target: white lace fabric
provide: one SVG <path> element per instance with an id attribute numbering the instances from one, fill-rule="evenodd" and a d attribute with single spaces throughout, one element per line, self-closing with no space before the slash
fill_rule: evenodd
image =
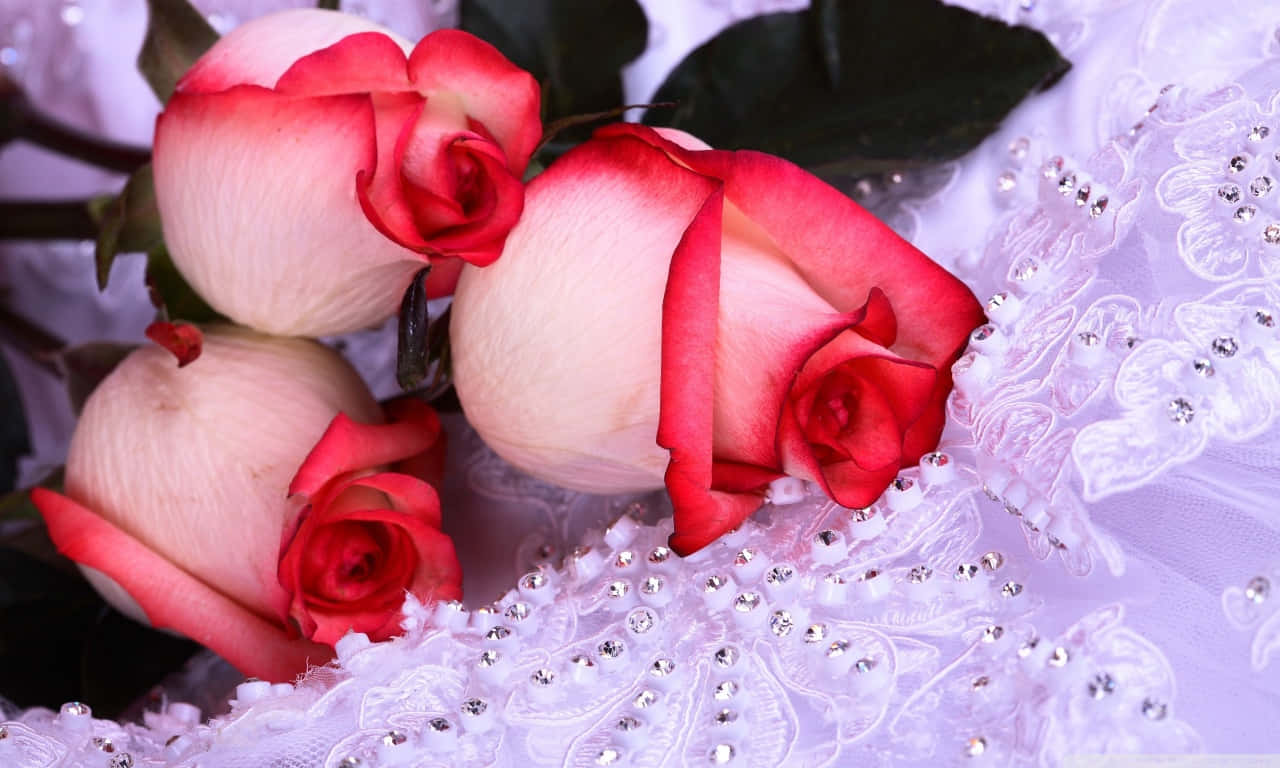
<path id="1" fill-rule="evenodd" d="M 1045 30 L 1075 66 L 1065 81 L 1021 107 L 983 147 L 947 168 L 870 180 L 853 192 L 924 249 L 952 266 L 989 305 L 990 319 L 959 364 L 943 454 L 928 456 L 867 510 L 844 510 L 796 482 L 780 481 L 757 519 L 696 556 L 681 561 L 661 547 L 669 530 L 663 497 L 601 498 L 550 488 L 512 470 L 454 422 L 445 521 L 464 562 L 469 607 L 406 605 L 406 637 L 381 645 L 346 637 L 337 662 L 292 685 L 243 684 L 229 712 L 204 722 L 192 707 L 174 703 L 135 726 L 92 719 L 82 705 L 14 713 L 0 729 L 0 764 L 22 766 L 292 767 L 697 765 L 806 766 L 1062 765 L 1072 755 L 1207 752 L 1280 753 L 1280 514 L 1280 328 L 1280 7 L 1250 1 L 1136 0 L 1066 3 L 973 1 L 964 5 Z M 669 7 L 649 0 L 649 11 L 727 20 L 752 10 L 721 0 Z M 387 347 L 362 336 L 350 349 L 372 379 L 389 380 Z M 675 61 L 660 42 L 687 38 L 657 23 L 649 58 Z M 632 89 L 652 88 L 653 73 L 630 73 Z"/>

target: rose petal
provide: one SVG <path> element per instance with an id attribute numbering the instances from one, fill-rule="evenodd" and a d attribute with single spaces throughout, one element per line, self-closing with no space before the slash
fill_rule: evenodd
<path id="1" fill-rule="evenodd" d="M 322 96 L 361 93 L 382 93 L 408 91 L 413 89 L 408 77 L 406 53 L 397 42 L 387 35 L 379 32 L 363 32 L 348 36 L 334 44 L 299 58 L 281 76 L 275 86 L 276 92 L 298 96 Z"/>
<path id="2" fill-rule="evenodd" d="M 409 43 L 376 24 L 358 16 L 312 9 L 294 9 L 266 15 L 246 22 L 225 35 L 193 65 L 178 83 L 177 91 L 191 93 L 209 93 L 224 90 L 237 85 L 274 86 L 282 75 L 301 58 L 311 53 L 328 47 L 353 34 L 376 32 L 390 36 L 404 53 L 410 49 Z"/>
<path id="3" fill-rule="evenodd" d="M 511 172 L 517 178 L 522 177 L 535 147 L 541 139 L 540 92 L 538 84 L 529 73 L 515 66 L 491 45 L 467 33 L 446 29 L 436 31 L 423 38 L 411 53 L 408 66 L 411 80 L 429 101 L 440 92 L 448 93 L 461 100 L 465 113 L 483 125 L 503 149 Z"/>
<path id="4" fill-rule="evenodd" d="M 352 421 L 344 414 L 338 414 L 302 464 L 289 487 L 288 495 L 302 494 L 308 497 L 314 496 L 331 480 L 346 473 L 398 462 L 435 449 L 441 433 L 438 417 L 430 407 L 420 401 L 407 401 L 396 406 L 395 416 L 400 419 L 390 424 L 368 425 Z"/>
<path id="5" fill-rule="evenodd" d="M 203 335 L 197 327 L 189 324 L 158 321 L 150 324 L 145 331 L 146 337 L 167 350 L 177 359 L 178 368 L 183 368 L 200 357 L 203 345 Z"/>
<path id="6" fill-rule="evenodd" d="M 353 330 L 377 323 L 393 313 L 423 258 L 385 239 L 375 230 L 354 200 L 352 184 L 359 172 L 373 169 L 376 157 L 374 112 L 367 96 L 341 96 L 293 99 L 250 85 L 210 95 L 176 94 L 157 122 L 154 168 L 157 201 L 172 259 L 189 283 L 217 310 L 241 323 L 279 335 L 319 335 Z M 319 268 L 316 253 L 326 254 Z"/>
<path id="7" fill-rule="evenodd" d="M 116 527 L 65 496 L 43 489 L 34 489 L 32 499 L 44 517 L 51 539 L 64 556 L 108 575 L 138 603 L 154 627 L 172 629 L 212 649 L 244 674 L 274 681 L 290 681 L 311 666 L 326 663 L 332 656 L 331 649 L 310 642 L 290 639 L 283 630 L 251 612 L 159 556 Z"/>

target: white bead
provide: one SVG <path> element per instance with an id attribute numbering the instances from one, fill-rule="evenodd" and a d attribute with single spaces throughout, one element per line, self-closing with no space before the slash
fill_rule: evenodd
<path id="1" fill-rule="evenodd" d="M 1029 488 L 1023 481 L 1015 479 L 1008 486 L 1002 495 L 1006 508 L 1011 508 L 1020 511 L 1030 500 L 1031 492 Z"/>
<path id="2" fill-rule="evenodd" d="M 856 541 L 869 541 L 883 534 L 888 528 L 887 522 L 879 509 L 873 506 L 868 509 L 869 516 L 864 519 L 859 519 L 856 512 L 851 512 L 848 530 L 850 538 Z"/>
<path id="3" fill-rule="evenodd" d="M 267 681 L 257 680 L 250 680 L 237 685 L 235 691 L 235 700 L 240 705 L 246 705 L 263 699 L 270 695 L 271 687 L 271 683 Z"/>
<path id="4" fill-rule="evenodd" d="M 1024 522 L 1033 526 L 1038 529 L 1043 530 L 1050 518 L 1048 506 L 1043 498 L 1037 497 L 1028 502 L 1021 508 L 1021 512 Z"/>
<path id="5" fill-rule="evenodd" d="M 362 633 L 352 632 L 348 632 L 335 643 L 334 648 L 338 660 L 342 662 L 346 662 L 357 653 L 370 646 L 371 642 L 368 636 Z"/>
<path id="6" fill-rule="evenodd" d="M 825 574 L 817 578 L 815 588 L 815 595 L 819 604 L 826 606 L 835 606 L 844 604 L 848 599 L 850 587 L 846 579 L 841 576 L 834 580 L 829 580 Z"/>
<path id="7" fill-rule="evenodd" d="M 771 564 L 770 560 L 759 547 L 740 549 L 734 557 L 732 570 L 735 581 L 740 584 L 747 585 L 756 582 Z"/>
<path id="8" fill-rule="evenodd" d="M 846 558 L 848 553 L 848 546 L 845 536 L 838 531 L 829 529 L 816 534 L 810 541 L 810 552 L 815 563 L 826 565 L 832 565 L 843 562 Z"/>
<path id="9" fill-rule="evenodd" d="M 987 303 L 987 314 L 992 323 L 998 325 L 1005 325 L 1013 323 L 1021 316 L 1025 305 L 1015 294 L 1008 292 L 1002 292 L 999 304 L 993 301 Z"/>
<path id="10" fill-rule="evenodd" d="M 712 611 L 720 611 L 729 609 L 735 597 L 741 590 L 735 580 L 727 574 L 705 574 L 696 581 L 694 585 L 695 589 L 700 590 L 706 606 Z M 710 591 L 706 589 L 706 582 L 714 576 L 725 582 L 717 589 Z"/>
<path id="11" fill-rule="evenodd" d="M 923 491 L 920 484 L 911 478 L 901 477 L 890 484 L 882 497 L 891 510 L 897 513 L 909 512 L 919 506 L 923 501 Z"/>
<path id="12" fill-rule="evenodd" d="M 458 631 L 466 627 L 469 617 L 467 611 L 460 602 L 452 601 L 445 601 L 436 603 L 433 614 L 433 624 L 452 632 Z"/>
<path id="13" fill-rule="evenodd" d="M 1091 332 L 1085 331 L 1076 334 L 1071 337 L 1068 350 L 1071 361 L 1079 365 L 1089 368 L 1096 366 L 1105 358 L 1107 351 L 1102 338 Z"/>
<path id="14" fill-rule="evenodd" d="M 866 574 L 850 583 L 855 600 L 874 601 L 886 596 L 892 589 L 892 582 L 890 578 L 881 572 L 875 576 L 867 579 Z"/>
<path id="15" fill-rule="evenodd" d="M 623 515 L 606 529 L 604 533 L 604 541 L 611 548 L 615 550 L 621 549 L 629 545 L 636 538 L 640 525 L 631 515 Z"/>
<path id="16" fill-rule="evenodd" d="M 789 477 L 783 477 L 771 482 L 766 493 L 766 499 L 775 505 L 784 505 L 797 503 L 804 500 L 806 495 L 805 488 L 805 482 L 801 479 Z"/>
<path id="17" fill-rule="evenodd" d="M 199 707 L 183 702 L 172 702 L 166 708 L 166 713 L 171 717 L 187 725 L 193 725 L 200 722 L 202 713 Z"/>
<path id="18" fill-rule="evenodd" d="M 277 697 L 291 695 L 294 691 L 294 686 L 289 683 L 277 683 L 272 685 L 270 691 L 271 695 Z"/>
<path id="19" fill-rule="evenodd" d="M 990 359 L 979 352 L 971 350 L 958 361 L 953 369 L 954 380 L 957 388 L 964 392 L 971 393 L 980 393 L 991 379 L 994 371 L 993 365 Z"/>
<path id="20" fill-rule="evenodd" d="M 933 487 L 945 485 L 955 480 L 956 476 L 956 460 L 948 454 L 940 452 L 934 452 L 942 457 L 941 462 L 935 464 L 929 460 L 933 453 L 926 453 L 919 462 L 921 483 L 929 487 Z"/>
<path id="21" fill-rule="evenodd" d="M 458 747 L 459 737 L 457 724 L 453 722 L 447 730 L 437 730 L 429 726 L 423 729 L 422 741 L 427 753 L 448 753 L 453 751 Z"/>
<path id="22" fill-rule="evenodd" d="M 606 563 L 604 555 L 597 547 L 592 547 L 586 551 L 575 554 L 571 560 L 576 577 L 581 580 L 587 580 L 595 578 L 604 570 Z"/>

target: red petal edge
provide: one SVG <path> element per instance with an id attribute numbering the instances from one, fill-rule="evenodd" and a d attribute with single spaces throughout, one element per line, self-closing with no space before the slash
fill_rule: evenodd
<path id="1" fill-rule="evenodd" d="M 215 651 L 244 674 L 272 681 L 291 681 L 311 666 L 325 663 L 332 658 L 332 650 L 322 645 L 287 637 L 284 629 L 265 620 L 151 551 L 131 536 L 73 500 L 55 492 L 37 488 L 31 492 L 32 501 L 40 511 L 58 551 L 73 561 L 97 570 L 114 580 L 138 603 L 154 627 L 172 629 Z"/>

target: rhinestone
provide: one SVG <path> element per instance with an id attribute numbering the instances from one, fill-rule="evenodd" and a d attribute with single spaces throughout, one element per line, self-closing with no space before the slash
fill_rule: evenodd
<path id="1" fill-rule="evenodd" d="M 1055 156 L 1046 161 L 1041 170 L 1042 176 L 1046 179 L 1051 179 L 1059 174 L 1064 166 L 1064 159 L 1060 156 Z"/>
<path id="2" fill-rule="evenodd" d="M 7 739 L 9 736 L 9 732 L 7 726 L 0 725 L 0 741 Z"/>
<path id="3" fill-rule="evenodd" d="M 1270 130 L 1268 126 L 1259 124 L 1252 127 L 1248 135 L 1249 142 L 1260 142 L 1266 139 L 1270 135 Z"/>
<path id="4" fill-rule="evenodd" d="M 1265 197 L 1274 188 L 1274 182 L 1272 178 L 1265 175 L 1254 178 L 1248 187 L 1251 195 L 1258 198 Z"/>
<path id="5" fill-rule="evenodd" d="M 1060 668 L 1066 665 L 1070 659 L 1070 654 L 1064 647 L 1058 646 L 1054 650 L 1048 660 L 1048 665 L 1056 668 Z"/>
<path id="6" fill-rule="evenodd" d="M 777 565 L 768 571 L 765 577 L 765 581 L 772 585 L 779 585 L 784 584 L 791 580 L 795 574 L 794 568 L 789 565 Z"/>
<path id="7" fill-rule="evenodd" d="M 708 577 L 704 583 L 704 592 L 709 594 L 717 592 L 727 584 L 727 580 L 719 575 L 713 575 Z"/>
<path id="8" fill-rule="evenodd" d="M 111 754 L 115 751 L 114 745 L 109 738 L 99 737 L 95 737 L 92 741 L 93 746 L 97 749 L 105 753 Z"/>
<path id="9" fill-rule="evenodd" d="M 1215 369 L 1210 360 L 1203 358 L 1198 358 L 1193 361 L 1192 366 L 1194 373 L 1199 377 L 1207 379 L 1212 378 L 1216 373 Z"/>
<path id="10" fill-rule="evenodd" d="M 504 613 L 507 618 L 517 623 L 526 620 L 531 612 L 530 606 L 526 603 L 520 602 L 516 602 L 509 606 Z"/>
<path id="11" fill-rule="evenodd" d="M 1233 205 L 1240 202 L 1242 195 L 1240 187 L 1234 183 L 1225 183 L 1218 187 L 1217 192 L 1219 199 L 1228 204 Z"/>
<path id="12" fill-rule="evenodd" d="M 1033 278 L 1039 272 L 1039 264 L 1034 259 L 1026 258 L 1018 262 L 1014 270 L 1013 276 L 1016 281 L 1024 282 Z"/>
<path id="13" fill-rule="evenodd" d="M 846 583 L 844 577 L 836 573 L 828 573 L 823 577 L 825 583 L 836 585 L 842 585 Z"/>
<path id="14" fill-rule="evenodd" d="M 506 639 L 511 636 L 512 632 L 510 629 L 504 626 L 495 626 L 486 633 L 486 639 L 493 641 L 501 641 Z"/>
<path id="15" fill-rule="evenodd" d="M 570 660 L 571 664 L 582 669 L 588 669 L 593 668 L 595 664 L 590 657 L 583 654 L 576 654 Z"/>
<path id="16" fill-rule="evenodd" d="M 981 639 L 983 643 L 993 643 L 1000 639 L 1003 635 L 1004 631 L 1002 627 L 998 625 L 988 625 L 983 631 Z"/>
<path id="17" fill-rule="evenodd" d="M 875 515 L 874 509 L 869 507 L 850 509 L 852 522 L 863 523 L 872 519 Z"/>
<path id="18" fill-rule="evenodd" d="M 1168 403 L 1166 410 L 1169 419 L 1174 422 L 1180 425 L 1188 425 L 1194 418 L 1195 410 L 1191 403 L 1184 398 L 1178 397 Z"/>
<path id="19" fill-rule="evenodd" d="M 1278 164 L 1279 162 L 1280 164 L 1280 151 L 1276 151 L 1273 156 Z"/>
<path id="20" fill-rule="evenodd" d="M 977 757 L 982 755 L 986 752 L 987 746 L 987 742 L 985 738 L 980 736 L 976 736 L 967 740 L 965 747 L 965 755 L 969 757 Z"/>
<path id="21" fill-rule="evenodd" d="M 1064 196 L 1070 196 L 1074 190 L 1077 180 L 1075 174 L 1065 174 L 1058 179 L 1057 186 L 1059 192 Z"/>
<path id="22" fill-rule="evenodd" d="M 996 551 L 989 551 L 982 556 L 981 561 L 982 567 L 989 572 L 993 572 L 1002 567 L 1004 560 L 1003 555 Z"/>
<path id="23" fill-rule="evenodd" d="M 75 716 L 86 716 L 91 715 L 92 709 L 86 704 L 74 701 L 63 704 L 60 709 L 61 714 Z"/>
<path id="24" fill-rule="evenodd" d="M 817 644 L 823 642 L 827 635 L 828 630 L 826 625 L 821 623 L 816 623 L 809 626 L 806 630 L 804 636 L 804 642 L 807 644 Z"/>
<path id="25" fill-rule="evenodd" d="M 1238 350 L 1238 343 L 1233 337 L 1227 336 L 1222 336 L 1214 339 L 1211 345 L 1211 350 L 1218 358 L 1230 358 L 1234 356 Z"/>
<path id="26" fill-rule="evenodd" d="M 477 698 L 471 698 L 463 702 L 461 706 L 461 712 L 466 715 L 476 717 L 483 715 L 487 710 L 487 704 L 484 700 Z"/>
<path id="27" fill-rule="evenodd" d="M 1089 199 L 1091 192 L 1091 186 L 1087 184 L 1083 184 L 1075 195 L 1075 203 L 1077 207 L 1082 207 L 1086 205 Z"/>
<path id="28" fill-rule="evenodd" d="M 1231 157 L 1228 163 L 1228 171 L 1231 173 L 1238 173 L 1242 171 L 1247 167 L 1248 161 L 1247 157 L 1240 155 Z"/>
<path id="29" fill-rule="evenodd" d="M 1244 594 L 1247 599 L 1256 604 L 1262 604 L 1268 599 L 1271 588 L 1271 584 L 1269 579 L 1263 576 L 1256 576 L 1249 581 L 1244 590 Z"/>
<path id="30" fill-rule="evenodd" d="M 598 646 L 597 651 L 601 658 L 614 659 L 622 655 L 625 650 L 625 644 L 619 640 L 610 639 L 604 641 Z"/>
<path id="31" fill-rule="evenodd" d="M 1106 196 L 1099 196 L 1089 208 L 1089 213 L 1090 217 L 1095 219 L 1101 217 L 1106 210 L 1110 199 Z"/>
<path id="32" fill-rule="evenodd" d="M 709 751 L 709 758 L 712 763 L 717 764 L 728 764 L 734 757 L 736 752 L 733 746 L 729 744 L 718 744 Z"/>
<path id="33" fill-rule="evenodd" d="M 717 712 L 713 717 L 713 722 L 717 725 L 723 726 L 735 723 L 739 717 L 736 712 L 728 708 L 724 708 Z"/>
<path id="34" fill-rule="evenodd" d="M 661 658 L 654 661 L 649 670 L 651 675 L 656 678 L 663 678 L 671 675 L 675 669 L 675 665 L 674 661 L 668 658 Z"/>
<path id="35" fill-rule="evenodd" d="M 1015 581 L 1007 581 L 1001 588 L 1001 593 L 1003 597 L 1012 598 L 1021 594 L 1023 590 L 1023 586 Z"/>
<path id="36" fill-rule="evenodd" d="M 389 746 L 398 746 L 404 744 L 407 740 L 407 735 L 399 731 L 391 730 L 384 734 L 381 740 L 384 745 Z"/>
<path id="37" fill-rule="evenodd" d="M 1091 697 L 1097 701 L 1109 695 L 1115 691 L 1117 683 L 1114 677 L 1110 673 L 1098 673 L 1088 684 L 1087 688 Z"/>
<path id="38" fill-rule="evenodd" d="M 547 687 L 553 684 L 555 678 L 555 674 L 553 670 L 546 668 L 539 668 L 532 673 L 529 680 L 534 684 L 541 687 Z"/>
<path id="39" fill-rule="evenodd" d="M 1010 142 L 1008 149 L 1010 155 L 1016 160 L 1022 161 L 1027 155 L 1030 148 L 1030 139 L 1026 137 L 1019 137 Z"/>
<path id="40" fill-rule="evenodd" d="M 1257 208 L 1252 205 L 1246 205 L 1238 207 L 1233 215 L 1233 219 L 1236 223 L 1243 224 L 1247 223 L 1253 219 L 1257 212 Z"/>
<path id="41" fill-rule="evenodd" d="M 899 492 L 905 492 L 911 489 L 915 483 L 911 478 L 899 476 L 894 479 L 890 484 L 890 488 Z"/>
<path id="42" fill-rule="evenodd" d="M 547 585 L 548 581 L 546 575 L 541 572 L 532 572 L 524 576 L 521 581 L 521 586 L 526 589 L 531 590 L 541 589 Z"/>
<path id="43" fill-rule="evenodd" d="M 1253 317 L 1256 324 L 1264 328 L 1270 329 L 1275 326 L 1275 321 L 1271 311 L 1259 309 L 1254 312 Z"/>
<path id="44" fill-rule="evenodd" d="M 966 582 L 970 581 L 978 575 L 979 567 L 975 564 L 960 564 L 953 576 L 954 580 L 961 582 Z"/>
<path id="45" fill-rule="evenodd" d="M 634 561 L 634 553 L 630 550 L 623 550 L 616 555 L 614 563 L 615 567 L 622 568 L 630 566 Z"/>
<path id="46" fill-rule="evenodd" d="M 831 642 L 826 651 L 827 658 L 837 658 L 843 655 L 848 651 L 850 644 L 842 639 Z"/>
<path id="47" fill-rule="evenodd" d="M 745 592 L 740 594 L 735 598 L 734 605 L 734 609 L 740 613 L 748 613 L 756 609 L 761 604 L 761 598 L 756 592 Z"/>
<path id="48" fill-rule="evenodd" d="M 737 694 L 740 689 L 739 684 L 735 681 L 729 679 L 718 684 L 713 691 L 713 697 L 718 701 L 726 701 L 731 699 Z"/>
<path id="49" fill-rule="evenodd" d="M 996 190 L 1003 193 L 1011 192 L 1016 186 L 1017 179 L 1015 174 L 1010 171 L 1004 171 L 996 178 Z"/>
<path id="50" fill-rule="evenodd" d="M 1265 243 L 1271 245 L 1275 245 L 1280 244 L 1280 224 L 1272 223 L 1266 226 L 1262 232 L 1262 237 Z"/>
<path id="51" fill-rule="evenodd" d="M 1100 343 L 1100 339 L 1098 335 L 1090 330 L 1077 334 L 1077 339 L 1083 346 L 1091 348 L 1096 346 Z"/>
<path id="52" fill-rule="evenodd" d="M 626 733 L 638 730 L 642 725 L 640 720 L 631 716 L 622 716 L 615 724 L 615 729 L 621 732 Z"/>
<path id="53" fill-rule="evenodd" d="M 1006 292 L 997 292 L 988 300 L 987 305 L 988 311 L 995 311 L 1008 301 L 1010 295 Z"/>
<path id="54" fill-rule="evenodd" d="M 976 691 L 986 687 L 990 684 L 990 678 L 984 675 L 974 679 L 971 684 L 971 689 Z"/>
<path id="55" fill-rule="evenodd" d="M 453 725 L 447 718 L 437 717 L 430 720 L 427 725 L 430 730 L 435 733 L 446 733 L 452 730 Z"/>
<path id="56" fill-rule="evenodd" d="M 361 768 L 364 764 L 360 758 L 352 755 L 346 757 L 337 764 L 338 768 Z M 112 764 L 111 768 L 116 768 L 116 766 Z"/>
<path id="57" fill-rule="evenodd" d="M 113 756 L 107 763 L 107 768 L 133 768 L 134 761 L 130 753 L 124 752 Z M 363 763 L 357 758 L 350 757 L 346 759 L 356 761 L 349 764 L 349 766 L 339 763 L 339 768 L 358 768 Z"/>
<path id="58" fill-rule="evenodd" d="M 651 551 L 648 556 L 649 563 L 654 564 L 660 564 L 666 562 L 671 556 L 671 550 L 664 546 L 658 546 Z"/>
<path id="59" fill-rule="evenodd" d="M 605 747 L 595 756 L 595 764 L 603 766 L 614 765 L 622 759 L 622 752 L 616 748 L 612 747 Z"/>
<path id="60" fill-rule="evenodd" d="M 879 571 L 875 569 L 870 569 L 865 572 L 857 576 L 856 581 L 861 582 L 869 581 L 878 577 L 879 575 Z"/>
<path id="61" fill-rule="evenodd" d="M 833 530 L 827 529 L 816 534 L 813 539 L 814 543 L 829 547 L 837 544 L 840 540 L 840 534 Z"/>
<path id="62" fill-rule="evenodd" d="M 486 650 L 481 653 L 476 666 L 483 668 L 490 668 L 497 664 L 501 656 L 496 650 Z"/>
<path id="63" fill-rule="evenodd" d="M 655 625 L 657 621 L 657 615 L 647 608 L 639 608 L 629 613 L 627 619 L 627 624 L 629 629 L 636 634 L 643 634 L 649 632 Z"/>
<path id="64" fill-rule="evenodd" d="M 1143 700 L 1141 707 L 1141 712 L 1147 719 L 1157 721 L 1166 719 L 1168 711 L 1168 704 L 1148 697 Z"/>
<path id="65" fill-rule="evenodd" d="M 1125 344 L 1128 349 L 1132 350 L 1140 343 L 1141 339 L 1137 337 L 1131 337 L 1133 336 L 1125 338 Z"/>
<path id="66" fill-rule="evenodd" d="M 738 650 L 732 646 L 727 646 L 719 649 L 714 655 L 715 664 L 722 668 L 728 668 L 734 666 L 738 660 L 739 656 Z"/>
<path id="67" fill-rule="evenodd" d="M 863 657 L 856 661 L 854 665 L 854 670 L 860 674 L 864 674 L 869 672 L 876 667 L 877 663 L 875 660 L 868 657 Z"/>
<path id="68" fill-rule="evenodd" d="M 946 453 L 936 451 L 927 453 L 922 457 L 923 461 L 933 467 L 940 467 L 947 466 L 950 462 L 950 458 Z"/>
<path id="69" fill-rule="evenodd" d="M 657 594 L 663 589 L 664 583 L 663 578 L 656 576 L 651 576 L 642 581 L 641 590 L 644 594 L 651 595 Z"/>
<path id="70" fill-rule="evenodd" d="M 607 593 L 610 598 L 616 599 L 624 597 L 628 593 L 630 588 L 627 582 L 619 580 L 615 580 L 608 585 Z"/>
<path id="71" fill-rule="evenodd" d="M 782 637 L 789 635 L 794 627 L 794 622 L 789 611 L 783 610 L 778 610 L 773 612 L 769 622 L 770 629 L 775 636 Z"/>
<path id="72" fill-rule="evenodd" d="M 987 324 L 976 328 L 971 335 L 971 340 L 974 342 L 982 342 L 994 335 L 996 329 L 993 325 Z"/>
<path id="73" fill-rule="evenodd" d="M 658 699 L 658 694 L 651 690 L 646 689 L 639 692 L 633 700 L 633 705 L 639 709 L 645 709 L 656 703 Z"/>
<path id="74" fill-rule="evenodd" d="M 923 583 L 931 578 L 933 574 L 932 568 L 927 565 L 919 565 L 912 568 L 908 573 L 907 578 L 910 583 L 917 584 Z"/>
<path id="75" fill-rule="evenodd" d="M 734 564 L 739 567 L 747 566 L 749 564 L 756 558 L 757 554 L 756 550 L 751 548 L 745 548 L 740 550 L 735 557 Z"/>

